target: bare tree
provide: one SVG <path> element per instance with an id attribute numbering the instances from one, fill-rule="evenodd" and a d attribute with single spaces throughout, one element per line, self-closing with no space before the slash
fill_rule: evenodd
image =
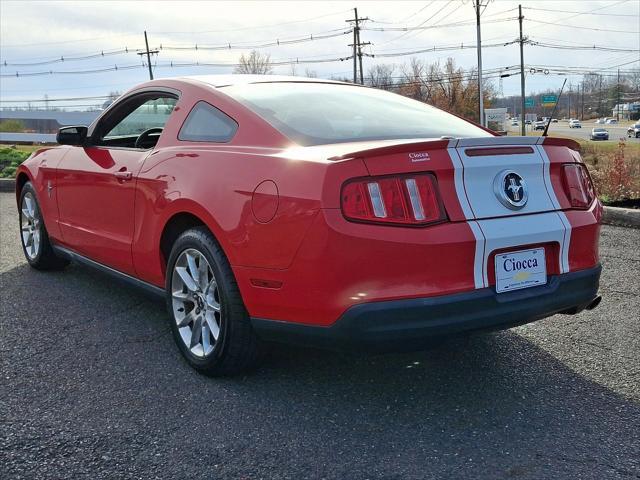
<path id="1" fill-rule="evenodd" d="M 378 64 L 369 68 L 366 79 L 365 80 L 367 84 L 373 87 L 388 90 L 392 90 L 394 87 L 394 83 L 393 74 L 395 70 L 395 65 Z"/>
<path id="2" fill-rule="evenodd" d="M 400 94 L 425 102 L 429 100 L 431 94 L 429 85 L 424 80 L 425 72 L 426 68 L 424 63 L 420 60 L 412 57 L 408 65 L 405 64 L 401 66 Z"/>
<path id="3" fill-rule="evenodd" d="M 270 55 L 261 53 L 256 50 L 252 50 L 248 55 L 242 54 L 239 59 L 238 65 L 234 69 L 234 73 L 241 74 L 272 74 L 272 68 L 270 62 Z"/>
<path id="4" fill-rule="evenodd" d="M 305 68 L 305 77 L 312 78 L 317 78 L 317 72 L 308 68 Z"/>

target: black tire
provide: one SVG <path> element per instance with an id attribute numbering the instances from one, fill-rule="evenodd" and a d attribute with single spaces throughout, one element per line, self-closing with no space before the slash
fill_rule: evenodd
<path id="1" fill-rule="evenodd" d="M 51 245 L 35 190 L 30 182 L 26 182 L 21 190 L 19 208 L 20 235 L 22 248 L 26 259 L 30 266 L 39 270 L 61 270 L 69 264 L 69 260 L 56 256 Z M 22 232 L 24 212 L 22 214 L 22 209 L 25 204 L 25 197 L 28 196 L 35 204 L 35 209 L 39 220 L 34 230 L 39 234 L 39 247 L 31 254 L 27 254 L 27 247 Z"/>
<path id="2" fill-rule="evenodd" d="M 255 334 L 230 265 L 220 246 L 211 233 L 204 227 L 198 227 L 186 231 L 178 237 L 173 246 L 167 263 L 166 294 L 170 325 L 175 341 L 183 356 L 194 369 L 203 374 L 210 376 L 229 376 L 239 374 L 252 368 L 257 362 L 259 346 L 259 340 Z M 203 255 L 209 264 L 216 281 L 220 308 L 220 326 L 219 335 L 213 346 L 213 351 L 205 356 L 197 356 L 189 348 L 181 336 L 173 307 L 172 284 L 176 262 L 182 253 L 192 249 Z"/>

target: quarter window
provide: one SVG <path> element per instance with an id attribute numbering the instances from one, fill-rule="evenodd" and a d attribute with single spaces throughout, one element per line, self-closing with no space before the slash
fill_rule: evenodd
<path id="1" fill-rule="evenodd" d="M 203 101 L 199 101 L 193 108 L 186 119 L 178 135 L 178 139 L 185 141 L 226 143 L 230 141 L 237 131 L 238 125 L 233 119 L 218 109 Z"/>

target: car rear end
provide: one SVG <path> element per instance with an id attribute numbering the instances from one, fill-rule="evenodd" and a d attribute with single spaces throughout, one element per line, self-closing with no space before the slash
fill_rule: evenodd
<path id="1" fill-rule="evenodd" d="M 290 268 L 280 273 L 281 287 L 255 299 L 255 304 L 249 305 L 256 327 L 268 338 L 281 339 L 283 334 L 328 346 L 345 346 L 387 351 L 420 348 L 436 337 L 473 330 L 506 328 L 560 313 L 574 313 L 597 306 L 600 269 L 598 254 L 599 223 L 602 211 L 588 173 L 573 142 L 547 138 L 490 137 L 405 143 L 349 152 L 333 158 L 325 182 L 323 207 L 316 217 Z M 346 178 L 337 172 L 348 170 L 352 176 L 355 163 L 363 174 Z"/>
<path id="2" fill-rule="evenodd" d="M 414 101 L 386 92 L 350 86 L 288 84 L 227 89 L 229 94 L 259 114 L 299 146 L 275 154 L 297 164 L 311 160 L 321 199 L 290 265 L 281 269 L 239 267 L 235 272 L 254 326 L 265 339 L 281 340 L 286 337 L 333 347 L 397 350 L 419 348 L 438 336 L 475 330 L 507 328 L 559 313 L 574 313 L 597 305 L 600 270 L 598 255 L 599 223 L 602 209 L 574 141 L 543 137 L 497 137 L 478 126 Z M 304 195 L 296 182 L 278 185 L 279 196 Z"/>

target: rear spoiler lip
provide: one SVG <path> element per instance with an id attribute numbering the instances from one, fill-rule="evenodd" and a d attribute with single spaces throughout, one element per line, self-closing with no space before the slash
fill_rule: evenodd
<path id="1" fill-rule="evenodd" d="M 336 161 L 361 157 L 372 157 L 390 154 L 407 153 L 453 148 L 504 146 L 539 145 L 556 146 L 562 146 L 567 147 L 578 152 L 580 151 L 580 144 L 576 141 L 568 138 L 550 137 L 529 137 L 515 136 L 507 137 L 501 136 L 490 137 L 447 139 L 422 140 L 415 142 L 408 142 L 360 150 L 351 152 L 328 158 L 331 161 Z"/>

